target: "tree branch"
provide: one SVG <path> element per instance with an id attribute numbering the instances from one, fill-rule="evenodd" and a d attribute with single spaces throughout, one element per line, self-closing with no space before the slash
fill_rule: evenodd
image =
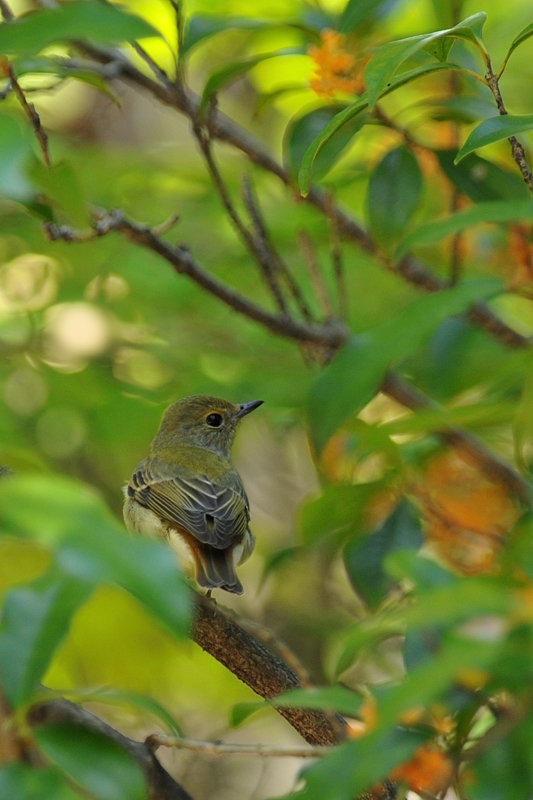
<path id="1" fill-rule="evenodd" d="M 327 194 L 315 186 L 303 200 L 315 206 L 327 216 L 332 215 L 340 235 L 357 243 L 363 250 L 377 258 L 383 266 L 402 277 L 407 281 L 427 291 L 439 291 L 449 285 L 429 270 L 417 259 L 408 254 L 397 265 L 383 257 L 371 236 L 352 218 L 336 205 L 329 202 Z M 198 111 L 199 99 L 194 93 L 184 90 L 181 85 L 175 85 L 169 90 L 137 69 L 118 51 L 95 47 L 85 42 L 77 41 L 75 45 L 79 50 L 99 64 L 120 63 L 122 77 L 149 92 L 163 103 L 188 116 Z M 211 137 L 226 142 L 247 155 L 250 161 L 276 176 L 289 188 L 294 189 L 292 179 L 279 163 L 264 151 L 264 145 L 248 132 L 216 108 L 212 111 L 206 123 Z M 484 329 L 503 343 L 512 347 L 529 347 L 529 339 L 521 335 L 505 324 L 483 303 L 477 303 L 469 315 L 470 320 Z"/>
<path id="2" fill-rule="evenodd" d="M 0 68 L 4 75 L 8 77 L 14 92 L 28 119 L 38 141 L 43 157 L 45 163 L 47 167 L 51 166 L 50 158 L 48 148 L 48 137 L 41 124 L 40 118 L 33 104 L 28 103 L 27 99 L 18 82 L 12 66 L 6 57 L 1 57 Z"/>
<path id="3" fill-rule="evenodd" d="M 99 718 L 80 706 L 65 699 L 55 699 L 38 705 L 30 710 L 28 716 L 28 722 L 33 728 L 43 724 L 62 723 L 80 726 L 102 734 L 118 744 L 131 754 L 145 774 L 149 791 L 148 800 L 193 800 L 189 794 L 169 775 L 156 758 L 152 750 L 147 744 L 130 739 Z"/>

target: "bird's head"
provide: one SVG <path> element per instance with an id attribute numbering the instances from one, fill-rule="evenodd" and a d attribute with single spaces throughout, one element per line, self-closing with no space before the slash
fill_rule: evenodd
<path id="1" fill-rule="evenodd" d="M 204 395 L 196 395 L 181 399 L 170 406 L 164 413 L 160 427 L 152 445 L 156 449 L 187 443 L 194 444 L 214 451 L 228 458 L 238 424 L 244 417 L 264 402 L 260 400 L 236 405 L 223 399 Z"/>

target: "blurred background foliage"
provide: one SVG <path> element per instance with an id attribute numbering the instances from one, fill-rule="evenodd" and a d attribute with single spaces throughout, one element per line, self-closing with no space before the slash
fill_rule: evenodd
<path id="1" fill-rule="evenodd" d="M 382 340 L 397 346 L 401 373 L 443 407 L 414 414 L 375 388 L 359 409 L 352 397 L 331 427 L 325 407 L 360 368 L 348 354 L 335 372 L 321 371 L 323 359 L 237 314 L 172 270 L 160 257 L 114 233 L 77 244 L 45 239 L 42 218 L 88 230 L 87 208 L 118 208 L 150 227 L 179 214 L 169 239 L 187 245 L 200 264 L 259 303 L 272 306 L 267 288 L 224 212 L 185 118 L 127 82 L 56 67 L 70 47 L 50 40 L 13 60 L 20 86 L 41 116 L 55 172 L 47 173 L 37 141 L 13 92 L 5 91 L 0 109 L 0 460 L 20 473 L 71 476 L 97 489 L 117 519 L 121 516 L 122 486 L 147 449 L 166 405 L 180 397 L 204 392 L 239 402 L 261 398 L 266 404 L 240 431 L 233 455 L 251 500 L 257 551 L 241 571 L 247 594 L 220 600 L 272 628 L 294 649 L 318 685 L 340 678 L 354 688 L 364 681 L 388 686 L 406 673 L 400 642 L 406 622 L 398 616 L 404 591 L 449 586 L 449 618 L 415 621 L 406 648 L 414 666 L 438 651 L 429 640 L 469 616 L 492 615 L 475 640 L 500 639 L 509 628 L 525 645 L 504 638 L 504 656 L 467 654 L 462 677 L 457 675 L 457 642 L 441 655 L 455 663 L 445 687 L 427 680 L 430 710 L 418 717 L 454 753 L 505 714 L 525 688 L 515 666 L 529 651 L 531 596 L 519 631 L 516 605 L 497 601 L 500 594 L 532 590 L 511 580 L 531 572 L 523 507 L 506 484 L 496 481 L 462 453 L 445 447 L 435 434 L 443 425 L 460 424 L 529 479 L 533 450 L 531 356 L 526 348 L 513 350 L 460 315 L 473 299 L 462 295 L 461 283 L 480 278 L 479 295 L 514 332 L 533 334 L 531 211 L 522 212 L 444 235 L 420 236 L 420 226 L 487 202 L 530 202 L 506 139 L 496 139 L 455 166 L 452 158 L 478 122 L 497 113 L 489 89 L 464 72 L 443 70 L 407 84 L 380 101 L 379 114 L 355 118 L 317 158 L 313 179 L 361 221 L 379 244 L 375 255 L 343 242 L 344 291 L 335 283 L 335 235 L 322 212 L 301 200 L 296 184 L 307 148 L 330 120 L 364 90 L 363 71 L 376 47 L 389 40 L 439 30 L 486 9 L 484 39 L 494 64 L 501 64 L 512 40 L 532 19 L 527 0 L 480 2 L 352 2 L 284 0 L 188 2 L 187 80 L 199 95 L 223 67 L 234 81 L 219 82 L 218 107 L 259 138 L 287 168 L 296 183 L 289 189 L 237 151 L 221 143 L 215 148 L 227 186 L 237 199 L 243 173 L 249 174 L 273 241 L 298 282 L 316 320 L 347 310 L 345 321 L 353 334 L 382 330 Z M 236 731 L 228 730 L 230 708 L 255 696 L 193 643 L 179 641 L 159 624 L 166 618 L 116 577 L 114 587 L 105 580 L 74 614 L 67 638 L 57 648 L 42 682 L 59 691 L 101 686 L 150 695 L 172 712 L 188 736 L 292 743 L 299 738 L 272 710 Z M 195 798 L 264 798 L 291 791 L 298 767 L 293 760 L 220 761 L 182 751 L 162 759 Z M 419 306 L 417 343 L 403 349 L 421 293 L 386 262 L 409 234 L 418 256 L 443 278 L 459 282 L 457 307 Z M 506 787 L 491 794 L 492 766 L 485 754 L 467 792 L 471 797 L 527 797 L 533 783 L 532 759 L 519 748 L 531 739 L 527 722 L 510 757 L 500 744 Z M 176 13 L 169 0 L 125 0 L 120 4 L 162 34 L 141 40 L 145 50 L 169 76 L 175 75 Z M 43 574 L 51 558 L 42 544 L 8 535 L 0 540 L 0 588 L 4 593 Z M 524 42 L 501 77 L 501 91 L 512 115 L 532 115 L 531 41 Z M 158 727 L 143 711 L 90 705 L 135 738 Z M 454 40 L 451 62 L 484 75 L 480 54 L 465 40 Z M 325 760 L 301 796 L 323 798 L 331 776 Z M 402 744 L 375 772 L 381 778 L 413 751 Z M 400 555 L 425 543 L 423 566 L 403 563 Z M 343 84 L 319 82 L 340 55 Z M 501 544 L 514 530 L 515 555 L 500 566 Z M 147 76 L 151 70 L 131 45 L 122 45 L 125 55 Z M 355 780 L 326 795 L 336 800 L 364 787 Z M 38 4 L 11 0 L 15 17 L 34 12 Z M 416 789 L 417 763 L 395 777 Z M 308 410 L 321 456 L 313 456 L 306 429 Z M 418 51 L 405 68 L 423 67 L 431 57 Z M 102 30 L 91 37 L 106 44 L 123 40 Z M 320 302 L 318 270 L 332 309 Z M 346 38 L 327 38 L 323 32 L 339 29 Z M 55 72 L 36 59 L 57 59 Z M 288 53 L 265 60 L 257 56 L 288 49 Z M 521 753 L 519 779 L 510 765 Z M 419 705 L 414 688 L 405 707 Z M 234 70 L 244 57 L 256 65 Z M 484 701 L 497 692 L 499 705 Z"/>

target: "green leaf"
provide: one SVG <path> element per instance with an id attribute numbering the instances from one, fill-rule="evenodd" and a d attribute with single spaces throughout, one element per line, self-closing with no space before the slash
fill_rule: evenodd
<path id="1" fill-rule="evenodd" d="M 514 38 L 504 59 L 502 68 L 500 72 L 500 76 L 503 71 L 508 61 L 514 50 L 533 35 L 533 23 L 531 23 L 520 31 L 520 33 Z"/>
<path id="2" fill-rule="evenodd" d="M 338 24 L 338 28 L 339 32 L 346 34 L 350 33 L 362 22 L 368 17 L 372 15 L 385 0 L 349 0 L 344 9 L 340 17 Z"/>
<path id="3" fill-rule="evenodd" d="M 336 711 L 345 715 L 355 717 L 359 714 L 364 698 L 355 692 L 340 685 L 333 685 L 325 687 L 306 689 L 296 689 L 285 692 L 267 701 L 236 704 L 232 709 L 230 717 L 230 723 L 232 727 L 237 727 L 253 714 L 270 707 L 281 708 L 304 708 Z"/>
<path id="4" fill-rule="evenodd" d="M 419 203 L 422 186 L 422 175 L 416 158 L 411 149 L 405 146 L 400 146 L 386 154 L 370 175 L 367 200 L 369 220 L 371 229 L 378 242 L 387 248 L 400 239 Z"/>
<path id="5" fill-rule="evenodd" d="M 44 542 L 59 545 L 57 552 L 58 562 L 64 571 L 83 580 L 97 583 L 115 582 L 142 602 L 152 614 L 178 636 L 186 636 L 189 628 L 192 598 L 191 593 L 177 566 L 174 554 L 165 544 L 143 537 L 131 536 L 114 520 L 106 506 L 95 493 L 82 484 L 62 478 L 46 476 L 25 475 L 0 483 L 0 516 L 6 530 L 17 535 L 34 536 Z"/>
<path id="6" fill-rule="evenodd" d="M 62 162 L 47 168 L 41 161 L 34 159 L 29 168 L 28 174 L 36 186 L 40 188 L 53 205 L 58 206 L 70 222 L 79 228 L 87 228 L 89 224 L 89 218 L 81 185 L 77 175 L 71 165 L 66 162 Z"/>
<path id="7" fill-rule="evenodd" d="M 501 292 L 502 284 L 498 281 L 482 279 L 465 282 L 445 291 L 424 297 L 414 302 L 395 317 L 372 330 L 351 338 L 338 355 L 323 371 L 312 385 L 308 404 L 311 435 L 316 451 L 320 453 L 329 439 L 352 413 L 358 413 L 375 395 L 388 369 L 421 346 L 426 339 L 445 318 L 465 312 L 473 302 Z"/>
<path id="8" fill-rule="evenodd" d="M 33 151 L 30 142 L 26 137 L 26 129 L 14 118 L 6 114 L 0 114 L 0 192 L 6 197 L 16 200 L 26 199 L 32 195 L 32 189 L 25 173 L 25 167 L 27 163 L 33 156 Z"/>
<path id="9" fill-rule="evenodd" d="M 79 800 L 79 795 L 70 788 L 63 777 L 53 768 L 39 768 L 22 763 L 11 762 L 0 767 L 0 797 L 8 800 Z"/>
<path id="10" fill-rule="evenodd" d="M 43 9 L 24 16 L 9 24 L 0 25 L 0 52 L 4 54 L 29 55 L 40 51 L 52 43 L 67 41 L 73 39 L 91 39 L 103 44 L 131 41 L 142 38 L 159 36 L 158 32 L 144 20 L 123 11 L 117 6 L 95 0 L 82 0 L 78 2 L 70 2 L 53 9 Z"/>
<path id="11" fill-rule="evenodd" d="M 468 154 L 479 148 L 527 131 L 533 129 L 533 114 L 519 116 L 505 115 L 492 117 L 479 124 L 470 134 L 456 156 L 454 163 L 458 163 Z"/>
<path id="12" fill-rule="evenodd" d="M 453 27 L 432 33 L 419 35 L 391 42 L 379 48 L 365 69 L 365 80 L 367 88 L 369 109 L 371 110 L 395 74 L 401 64 L 420 50 L 433 44 L 438 40 L 446 37 L 461 38 L 472 41 L 486 53 L 482 40 L 482 29 L 487 16 L 483 11 L 469 17 Z"/>
<path id="13" fill-rule="evenodd" d="M 283 147 L 285 156 L 284 160 L 292 175 L 296 177 L 301 167 L 303 158 L 308 148 L 337 114 L 342 113 L 343 107 L 335 105 L 316 109 L 294 120 L 290 121 L 285 133 Z M 350 116 L 347 122 L 336 130 L 334 134 L 330 137 L 318 155 L 313 166 L 313 176 L 315 180 L 320 180 L 329 172 L 353 138 L 366 122 L 366 115 L 361 113 L 354 116 Z"/>
<path id="14" fill-rule="evenodd" d="M 420 522 L 410 503 L 402 501 L 378 530 L 362 538 L 357 538 L 347 545 L 343 554 L 344 565 L 351 583 L 355 590 L 365 601 L 372 610 L 378 607 L 394 584 L 384 568 L 384 561 L 386 556 L 397 551 L 419 550 L 424 540 Z"/>
<path id="15" fill-rule="evenodd" d="M 476 203 L 499 200 L 516 200 L 525 199 L 529 193 L 524 183 L 519 176 L 500 167 L 492 162 L 482 158 L 473 153 L 465 157 L 459 164 L 455 164 L 456 150 L 442 150 L 436 152 L 441 167 L 447 178 L 464 194 Z"/>
<path id="16" fill-rule="evenodd" d="M 64 574 L 54 566 L 46 574 L 30 584 L 12 590 L 6 595 L 0 632 L 0 677 L 3 690 L 10 703 L 17 708 L 27 703 L 47 669 L 55 652 L 67 633 L 72 618 L 77 609 L 88 599 L 93 589 L 93 585 Z"/>
<path id="17" fill-rule="evenodd" d="M 463 579 L 421 593 L 416 604 L 406 611 L 404 617 L 405 624 L 411 629 L 423 628 L 432 625 L 450 625 L 475 616 L 494 614 L 508 614 L 516 607 L 517 601 L 508 593 L 504 584 L 500 581 L 489 578 L 476 578 Z"/>
<path id="18" fill-rule="evenodd" d="M 295 47 L 273 52 L 265 53 L 243 59 L 229 64 L 213 73 L 207 81 L 202 94 L 200 102 L 199 111 L 204 113 L 212 97 L 225 86 L 243 76 L 251 69 L 258 64 L 266 60 L 273 58 L 292 55 L 305 55 L 305 49 Z"/>
<path id="19" fill-rule="evenodd" d="M 300 516 L 300 527 L 306 544 L 311 545 L 317 542 L 321 542 L 324 538 L 333 536 L 345 538 L 360 529 L 363 513 L 368 502 L 374 494 L 382 490 L 384 484 L 380 481 L 370 483 L 344 486 L 333 486 L 326 488 L 323 495 L 319 498 L 306 503 L 302 508 Z"/>
<path id="20" fill-rule="evenodd" d="M 39 747 L 47 759 L 62 770 L 65 774 L 86 792 L 98 800 L 146 800 L 147 794 L 146 780 L 140 766 L 130 754 L 118 744 L 100 733 L 80 726 L 65 724 L 50 724 L 38 727 L 34 734 Z"/>
<path id="21" fill-rule="evenodd" d="M 353 104 L 336 114 L 309 146 L 303 158 L 298 175 L 298 183 L 302 196 L 306 196 L 309 191 L 313 175 L 314 165 L 319 154 L 333 136 L 353 118 L 368 107 L 368 94 L 365 93 Z M 444 69 L 463 69 L 457 65 L 448 63 L 437 63 L 423 66 L 406 72 L 395 78 L 384 88 L 379 96 L 384 96 L 409 82 L 429 73 Z"/>
<path id="22" fill-rule="evenodd" d="M 380 429 L 389 436 L 406 434 L 435 432 L 451 426 L 463 426 L 471 429 L 487 427 L 509 423 L 513 418 L 516 411 L 516 402 L 508 402 L 482 403 L 465 406 L 459 406 L 451 409 L 425 410 L 380 425 Z"/>
<path id="23" fill-rule="evenodd" d="M 249 30 L 261 30 L 272 26 L 272 22 L 263 20 L 243 17 L 231 16 L 196 15 L 191 18 L 187 27 L 182 48 L 182 54 L 184 55 L 192 49 L 195 45 L 208 38 L 219 33 L 232 29 Z"/>
<path id="24" fill-rule="evenodd" d="M 423 244 L 430 244 L 461 231 L 471 226 L 482 223 L 500 223 L 518 220 L 533 220 L 533 200 L 517 200 L 515 201 L 496 201 L 483 203 L 457 212 L 441 220 L 424 224 L 414 230 L 405 237 L 396 250 L 394 255 L 395 259 L 399 260 L 414 247 Z"/>
<path id="25" fill-rule="evenodd" d="M 114 705 L 122 705 L 134 708 L 149 713 L 158 719 L 166 725 L 172 733 L 179 736 L 183 735 L 181 728 L 173 716 L 160 703 L 150 696 L 136 692 L 122 691 L 112 689 L 92 690 L 90 689 L 86 691 L 79 691 L 73 690 L 62 693 L 76 702 L 96 702 Z"/>
<path id="26" fill-rule="evenodd" d="M 426 737 L 420 733 L 398 728 L 385 730 L 381 728 L 359 740 L 345 743 L 301 773 L 300 777 L 305 780 L 305 787 L 293 797 L 297 800 L 351 800 L 359 794 L 370 789 L 399 764 L 409 759 L 414 751 L 419 747 Z"/>

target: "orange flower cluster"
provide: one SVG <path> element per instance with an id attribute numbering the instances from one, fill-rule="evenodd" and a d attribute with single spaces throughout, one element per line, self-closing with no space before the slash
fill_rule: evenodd
<path id="1" fill-rule="evenodd" d="M 447 788 L 452 777 L 453 767 L 451 762 L 445 754 L 428 746 L 422 746 L 416 750 L 410 761 L 400 765 L 390 775 L 391 780 L 405 784 L 412 790 L 416 792 L 425 791 L 436 794 Z"/>
<path id="2" fill-rule="evenodd" d="M 312 46 L 308 52 L 315 63 L 315 74 L 310 83 L 311 87 L 318 95 L 331 98 L 335 92 L 355 93 L 363 90 L 362 77 L 354 75 L 355 57 L 342 49 L 346 37 L 330 29 L 326 29 L 321 32 L 322 45 L 318 47 Z"/>

